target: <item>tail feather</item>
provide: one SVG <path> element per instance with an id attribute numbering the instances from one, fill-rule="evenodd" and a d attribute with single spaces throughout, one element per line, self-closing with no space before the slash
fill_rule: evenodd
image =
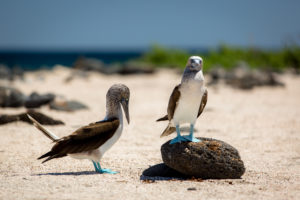
<path id="1" fill-rule="evenodd" d="M 157 122 L 160 121 L 164 121 L 168 120 L 168 115 L 164 115 L 166 116 L 160 118 L 156 120 Z"/>
<path id="2" fill-rule="evenodd" d="M 172 125 L 170 122 L 167 127 L 163 132 L 160 137 L 167 136 L 171 134 L 176 131 L 176 128 L 173 126 Z"/>
<path id="3" fill-rule="evenodd" d="M 50 154 L 53 152 L 50 151 L 45 154 L 39 157 L 38 159 L 42 159 L 49 156 L 53 156 Z"/>
<path id="4" fill-rule="evenodd" d="M 28 114 L 27 113 L 28 118 L 32 121 L 33 125 L 38 129 L 46 136 L 54 142 L 58 141 L 59 139 L 60 138 L 53 133 L 41 125 L 41 124 Z"/>
<path id="5" fill-rule="evenodd" d="M 57 154 L 55 155 L 49 156 L 48 158 L 41 162 L 44 163 L 55 158 L 63 157 Z"/>

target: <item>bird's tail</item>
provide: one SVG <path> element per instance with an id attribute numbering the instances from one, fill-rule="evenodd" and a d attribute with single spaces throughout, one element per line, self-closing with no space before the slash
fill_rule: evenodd
<path id="1" fill-rule="evenodd" d="M 167 136 L 171 134 L 176 131 L 176 128 L 170 123 L 169 123 L 165 130 L 163 132 L 160 137 Z"/>
<path id="2" fill-rule="evenodd" d="M 166 116 L 160 118 L 156 120 L 157 122 L 162 121 L 168 120 L 168 115 L 164 115 Z"/>
<path id="3" fill-rule="evenodd" d="M 41 125 L 41 124 L 28 114 L 27 113 L 28 118 L 32 121 L 33 125 L 38 129 L 46 136 L 54 142 L 58 141 L 59 139 L 60 138 L 53 133 Z"/>

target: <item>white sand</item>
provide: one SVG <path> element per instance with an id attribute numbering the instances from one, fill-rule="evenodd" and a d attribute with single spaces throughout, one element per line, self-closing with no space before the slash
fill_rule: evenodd
<path id="1" fill-rule="evenodd" d="M 77 160 L 67 157 L 50 161 L 44 164 L 36 158 L 49 150 L 53 144 L 31 125 L 21 122 L 11 123 L 0 127 L 0 199 L 157 199 L 266 199 L 300 199 L 300 78 L 295 76 L 287 75 L 280 77 L 286 84 L 285 88 L 277 88 L 263 87 L 248 91 L 237 90 L 221 85 L 216 88 L 209 87 L 208 103 L 205 111 L 198 120 L 196 126 L 196 136 L 211 137 L 225 141 L 238 149 L 246 167 L 246 172 L 242 179 L 232 180 L 205 180 L 201 182 L 189 181 L 156 181 L 152 183 L 146 183 L 140 180 L 141 173 L 150 166 L 161 163 L 160 146 L 175 135 L 164 138 L 159 137 L 167 122 L 156 123 L 155 120 L 165 114 L 169 96 L 173 88 L 180 80 L 180 76 L 169 71 L 162 71 L 154 75 L 126 76 L 106 76 L 93 73 L 89 79 L 76 79 L 69 83 L 63 83 L 69 71 L 58 67 L 54 72 L 42 72 L 26 74 L 27 82 L 16 81 L 13 85 L 28 95 L 34 90 L 41 93 L 52 92 L 87 104 L 91 109 L 72 113 L 54 111 L 45 106 L 39 110 L 67 124 L 63 126 L 46 126 L 61 137 L 67 135 L 79 127 L 103 118 L 105 114 L 105 95 L 109 87 L 115 83 L 124 83 L 131 89 L 130 109 L 131 121 L 130 125 L 126 125 L 120 140 L 106 153 L 102 160 L 102 167 L 120 171 L 119 175 L 93 174 L 94 169 L 92 163 L 87 160 Z M 19 113 L 26 109 L 0 109 L 0 113 Z M 196 191 L 187 191 L 188 187 L 195 187 Z M 44 76 L 44 80 L 39 79 Z"/>

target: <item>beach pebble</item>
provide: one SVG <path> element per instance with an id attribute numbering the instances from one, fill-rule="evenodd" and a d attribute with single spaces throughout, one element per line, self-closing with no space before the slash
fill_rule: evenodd
<path id="1" fill-rule="evenodd" d="M 127 62 L 120 68 L 121 69 L 117 72 L 122 75 L 140 74 L 153 74 L 155 72 L 155 68 L 152 66 L 148 64 L 143 63 L 131 62 Z"/>
<path id="2" fill-rule="evenodd" d="M 105 65 L 102 61 L 98 59 L 92 58 L 79 57 L 75 62 L 73 68 L 78 70 L 89 71 L 95 71 L 103 73 L 105 72 Z"/>
<path id="3" fill-rule="evenodd" d="M 165 164 L 171 168 L 186 175 L 192 176 L 205 179 L 229 179 L 240 178 L 244 174 L 245 170 L 244 164 L 240 157 L 238 152 L 235 148 L 228 144 L 222 141 L 214 139 L 206 138 L 197 138 L 203 140 L 199 143 L 189 142 L 178 143 L 170 145 L 170 140 L 161 146 L 161 150 L 162 158 Z"/>
<path id="4" fill-rule="evenodd" d="M 0 64 L 0 79 L 10 79 L 11 75 L 10 70 L 6 65 Z"/>
<path id="5" fill-rule="evenodd" d="M 15 66 L 11 68 L 8 67 L 8 66 L 1 64 L 0 65 L 0 79 L 4 79 L 12 81 L 16 79 L 17 78 L 21 78 L 19 79 L 24 80 L 24 71 L 21 67 L 17 66 Z"/>
<path id="6" fill-rule="evenodd" d="M 208 84 L 209 85 L 213 85 L 219 83 L 219 81 L 224 80 L 226 84 L 231 86 L 235 88 L 244 89 L 251 89 L 255 87 L 262 86 L 284 86 L 284 83 L 280 82 L 275 74 L 271 71 L 265 70 L 251 69 L 251 68 L 247 63 L 243 62 L 238 62 L 235 67 L 231 70 L 229 71 L 225 71 L 223 67 L 219 66 L 213 67 L 209 72 L 211 79 Z"/>
<path id="7" fill-rule="evenodd" d="M 51 105 L 49 105 L 51 109 L 62 111 L 74 111 L 83 109 L 87 109 L 89 108 L 85 105 L 77 101 L 71 100 L 71 101 L 55 99 L 54 101 L 49 104 Z"/>
<path id="8" fill-rule="evenodd" d="M 24 94 L 18 90 L 14 88 L 8 87 L 0 87 L 0 107 L 20 107 L 24 105 L 25 98 L 26 98 Z"/>
<path id="9" fill-rule="evenodd" d="M 26 98 L 25 103 L 25 107 L 28 108 L 37 108 L 43 105 L 48 104 L 55 99 L 55 95 L 50 93 L 42 95 L 39 94 L 35 92 L 33 92 L 30 96 Z"/>

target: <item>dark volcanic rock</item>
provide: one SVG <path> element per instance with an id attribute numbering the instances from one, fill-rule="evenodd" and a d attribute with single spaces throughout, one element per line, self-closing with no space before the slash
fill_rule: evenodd
<path id="1" fill-rule="evenodd" d="M 90 74 L 89 73 L 89 72 L 83 70 L 73 69 L 70 74 L 70 75 L 66 77 L 64 81 L 66 82 L 64 83 L 68 83 L 76 79 L 77 78 L 85 79 L 86 80 L 88 79 Z"/>
<path id="2" fill-rule="evenodd" d="M 22 67 L 18 66 L 14 66 L 11 71 L 12 75 L 12 79 L 18 78 L 22 80 L 24 80 L 24 69 L 23 71 Z"/>
<path id="3" fill-rule="evenodd" d="M 0 87 L 0 107 L 20 107 L 24 105 L 25 98 L 25 94 L 24 96 L 23 93 L 18 90 L 14 88 L 8 87 Z"/>
<path id="4" fill-rule="evenodd" d="M 43 105 L 48 104 L 52 101 L 54 100 L 55 96 L 54 94 L 49 94 L 41 95 L 37 94 L 39 93 L 33 92 L 30 96 L 26 98 L 25 103 L 25 107 L 28 108 L 37 108 Z"/>
<path id="5" fill-rule="evenodd" d="M 11 77 L 10 69 L 5 65 L 1 64 L 0 65 L 0 79 L 10 79 Z"/>
<path id="6" fill-rule="evenodd" d="M 205 138 L 198 138 L 203 141 L 198 143 L 188 142 L 178 143 L 170 145 L 170 141 L 169 141 L 162 145 L 161 150 L 162 158 L 165 164 L 173 169 L 186 175 L 192 176 L 204 179 L 227 179 L 240 178 L 244 174 L 245 170 L 244 164 L 239 155 L 238 151 L 233 147 L 226 143 L 222 141 L 213 139 Z"/>
<path id="7" fill-rule="evenodd" d="M 79 57 L 74 64 L 73 68 L 85 71 L 95 71 L 103 73 L 105 73 L 105 67 L 104 63 L 100 60 L 99 59 L 91 58 Z"/>
<path id="8" fill-rule="evenodd" d="M 221 67 L 216 67 L 211 70 L 210 71 L 211 80 L 208 84 L 208 85 L 212 85 L 217 84 L 220 80 L 224 80 L 226 84 L 227 84 L 233 87 L 243 89 L 251 89 L 258 86 L 284 86 L 284 84 L 278 80 L 278 79 L 272 71 L 264 70 L 255 70 L 251 69 L 249 65 L 247 63 L 243 62 L 239 62 L 234 68 L 234 69 L 230 71 L 226 71 Z"/>
<path id="9" fill-rule="evenodd" d="M 26 113 L 22 113 L 17 115 L 0 115 L 0 124 L 4 124 L 16 121 L 23 121 L 31 124 L 32 123 L 30 119 L 27 117 L 27 113 L 28 113 L 29 114 L 40 123 L 44 125 L 57 125 L 64 124 L 62 121 L 58 120 L 56 120 L 41 113 L 33 110 L 29 110 L 28 112 Z"/>
<path id="10" fill-rule="evenodd" d="M 122 66 L 118 72 L 118 73 L 123 75 L 138 74 L 151 74 L 155 72 L 155 70 L 153 66 L 148 65 L 144 63 L 132 62 L 127 62 Z"/>
<path id="11" fill-rule="evenodd" d="M 0 64 L 0 79 L 5 79 L 13 81 L 14 79 L 19 78 L 23 80 L 24 78 L 24 72 L 21 67 L 17 66 L 15 66 L 12 68 L 7 67 L 6 65 Z"/>
<path id="12" fill-rule="evenodd" d="M 83 109 L 87 109 L 89 108 L 85 105 L 77 101 L 71 100 L 73 101 L 61 100 L 56 100 L 50 103 L 50 108 L 55 110 L 64 111 L 74 111 Z"/>

